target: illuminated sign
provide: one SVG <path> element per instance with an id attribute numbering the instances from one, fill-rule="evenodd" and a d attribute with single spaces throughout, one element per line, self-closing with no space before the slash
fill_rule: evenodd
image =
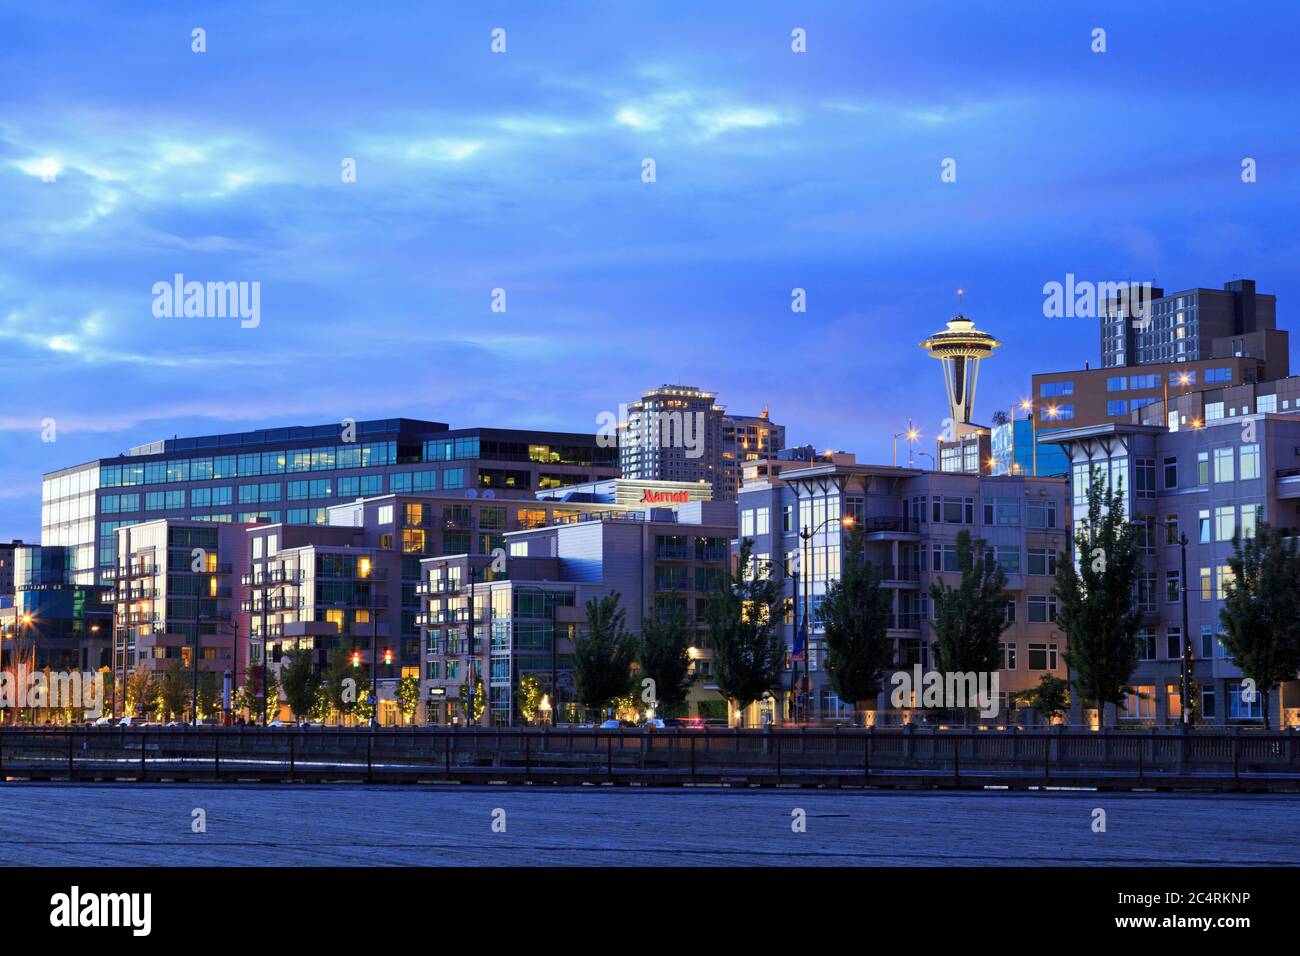
<path id="1" fill-rule="evenodd" d="M 639 503 L 648 503 L 652 504 L 665 503 L 687 503 L 689 500 L 689 493 L 685 491 L 677 492 L 658 491 L 645 489 Z"/>

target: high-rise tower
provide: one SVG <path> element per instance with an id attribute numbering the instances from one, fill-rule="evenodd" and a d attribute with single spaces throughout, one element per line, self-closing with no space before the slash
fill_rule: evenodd
<path id="1" fill-rule="evenodd" d="M 947 322 L 946 329 L 933 334 L 919 345 L 941 362 L 951 411 L 952 424 L 951 439 L 958 439 L 979 429 L 970 424 L 980 361 L 1002 344 L 991 335 L 976 328 L 973 321 L 960 314 Z"/>

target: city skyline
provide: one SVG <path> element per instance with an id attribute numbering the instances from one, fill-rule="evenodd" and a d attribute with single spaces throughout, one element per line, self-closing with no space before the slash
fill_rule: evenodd
<path id="1" fill-rule="evenodd" d="M 941 377 L 916 344 L 957 312 L 956 288 L 966 289 L 965 313 L 1006 344 L 983 368 L 975 422 L 1029 394 L 1030 374 L 1099 365 L 1096 320 L 1043 318 L 1043 286 L 1072 274 L 1091 281 L 1149 280 L 1169 292 L 1249 277 L 1280 300 L 1282 328 L 1299 290 L 1291 271 L 1296 132 L 1274 122 L 1296 93 L 1279 29 L 1102 5 L 1087 12 L 968 12 L 951 3 L 905 13 L 755 8 L 742 24 L 719 10 L 701 12 L 689 32 L 647 10 L 595 18 L 563 3 L 564 17 L 504 9 L 444 23 L 404 14 L 344 9 L 308 22 L 277 6 L 255 15 L 224 8 L 143 18 L 125 35 L 92 7 L 59 26 L 15 11 L 0 16 L 7 117 L 0 127 L 0 200 L 9 212 L 0 269 L 0 328 L 12 398 L 0 420 L 0 536 L 38 540 L 40 474 L 163 438 L 396 415 L 470 426 L 597 432 L 597 416 L 645 389 L 688 382 L 716 392 L 729 411 L 755 415 L 766 405 L 793 443 L 849 449 L 865 461 L 888 461 L 890 437 L 913 417 L 928 450 L 946 413 Z M 195 281 L 261 282 L 261 321 L 155 317 L 153 286 L 180 273 Z M 791 52 L 791 29 L 807 30 L 807 54 Z M 1257 160 L 1258 182 L 1242 183 L 1240 162 Z M 790 312 L 794 288 L 807 290 L 807 313 Z M 1107 52 L 1091 52 L 1093 28 L 1107 29 Z M 1219 39 L 1212 56 L 1197 56 L 1207 28 Z M 495 27 L 507 30 L 506 53 L 490 52 Z M 340 163 L 356 159 L 357 182 L 341 182 Z M 191 52 L 193 28 L 206 30 L 206 53 Z M 656 159 L 656 182 L 642 183 L 643 158 Z M 956 158 L 957 181 L 941 182 L 944 159 Z M 495 288 L 506 290 L 506 312 L 490 310 Z M 42 442 L 45 419 L 54 420 L 57 441 Z"/>

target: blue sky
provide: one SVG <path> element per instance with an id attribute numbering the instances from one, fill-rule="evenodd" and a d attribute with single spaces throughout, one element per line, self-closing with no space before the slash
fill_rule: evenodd
<path id="1" fill-rule="evenodd" d="M 470 425 L 596 430 L 596 415 L 668 380 L 711 387 L 733 411 L 770 409 L 791 439 L 888 461 L 890 438 L 912 415 L 930 443 L 946 410 L 938 367 L 916 345 L 955 312 L 955 288 L 966 288 L 966 313 L 1006 342 L 981 373 L 976 419 L 1027 394 L 1030 373 L 1097 362 L 1096 321 L 1042 317 L 1043 284 L 1072 274 L 1099 281 L 1149 280 L 1170 290 L 1248 276 L 1279 297 L 1279 322 L 1289 326 L 1297 289 L 1300 166 L 1294 4 L 998 3 L 133 3 L 87 3 L 0 11 L 0 285 L 0 537 L 38 535 L 39 474 L 161 437 L 400 414 Z M 261 282 L 261 321 L 154 317 L 152 286 L 181 272 L 190 280 Z M 807 289 L 808 313 L 790 312 L 792 288 Z M 1242 158 L 1258 161 L 1258 183 L 1240 182 Z M 790 31 L 806 29 L 808 53 L 791 53 Z M 507 312 L 490 311 L 491 289 L 506 289 Z M 489 50 L 494 27 L 506 29 L 506 54 Z M 1106 29 L 1107 52 L 1090 52 L 1093 28 Z M 191 52 L 192 28 L 206 30 L 207 53 Z M 944 158 L 957 160 L 957 182 L 939 181 Z M 655 158 L 657 182 L 641 182 L 643 158 Z M 343 159 L 356 159 L 357 182 L 341 182 Z M 57 441 L 42 443 L 42 420 L 56 420 Z"/>

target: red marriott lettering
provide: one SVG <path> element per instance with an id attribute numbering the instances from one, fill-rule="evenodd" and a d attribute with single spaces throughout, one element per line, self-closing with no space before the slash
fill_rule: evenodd
<path id="1" fill-rule="evenodd" d="M 647 489 L 643 491 L 643 496 L 640 503 L 687 503 L 689 500 L 689 493 L 685 491 L 677 492 L 656 491 Z"/>

